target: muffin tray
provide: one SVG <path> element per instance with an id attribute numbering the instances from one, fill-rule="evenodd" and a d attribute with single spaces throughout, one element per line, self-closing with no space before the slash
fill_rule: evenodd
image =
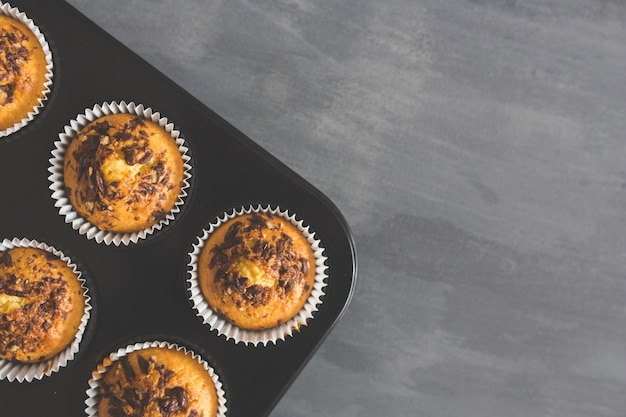
<path id="1" fill-rule="evenodd" d="M 178 344 L 192 350 L 206 360 L 219 376 L 226 398 L 227 416 L 266 417 L 343 314 L 351 298 L 356 279 L 356 255 L 352 236 L 342 215 L 327 197 L 196 99 L 109 35 L 70 5 L 62 1 L 16 0 L 9 3 L 31 18 L 44 35 L 51 49 L 54 63 L 54 77 L 49 98 L 39 115 L 18 131 L 0 139 L 0 176 L 2 183 L 0 202 L 0 239 L 26 238 L 46 243 L 61 251 L 79 266 L 88 285 L 93 309 L 77 355 L 67 366 L 41 379 L 28 382 L 0 380 L 1 414 L 14 417 L 43 415 L 62 416 L 86 416 L 86 398 L 92 373 L 101 361 L 112 352 L 133 343 L 157 340 Z M 97 105 L 114 101 L 141 104 L 161 114 L 174 124 L 186 142 L 192 162 L 190 186 L 180 212 L 171 223 L 136 243 L 116 245 L 97 241 L 77 232 L 59 212 L 51 195 L 49 169 L 55 142 L 69 121 Z M 284 339 L 268 345 L 236 343 L 204 325 L 192 307 L 187 286 L 189 254 L 200 232 L 222 212 L 249 205 L 276 206 L 293 213 L 311 228 L 323 246 L 326 263 L 327 284 L 318 310 L 308 324 Z"/>

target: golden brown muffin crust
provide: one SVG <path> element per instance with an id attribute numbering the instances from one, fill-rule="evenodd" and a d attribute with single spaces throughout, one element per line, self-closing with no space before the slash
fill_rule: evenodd
<path id="1" fill-rule="evenodd" d="M 204 295 L 212 309 L 240 327 L 257 330 L 277 326 L 287 321 L 302 309 L 312 289 L 315 277 L 315 265 L 313 251 L 303 235 L 291 222 L 279 216 L 262 213 L 253 213 L 239 216 L 220 226 L 209 238 L 204 247 L 199 260 L 199 272 L 200 284 Z"/>
<path id="2" fill-rule="evenodd" d="M 101 117 L 84 127 L 68 147 L 64 161 L 64 182 L 71 202 L 78 213 L 100 229 L 115 232 L 132 232 L 144 229 L 158 223 L 171 211 L 179 197 L 183 179 L 183 163 L 181 154 L 173 138 L 156 123 L 131 114 L 114 114 Z"/>
<path id="3" fill-rule="evenodd" d="M 39 99 L 43 97 L 47 61 L 41 45 L 34 35 L 24 24 L 8 16 L 0 15 L 0 129 L 5 129 L 20 121 L 39 104 Z"/>
<path id="4" fill-rule="evenodd" d="M 52 357 L 65 348 L 74 338 L 84 312 L 84 299 L 83 290 L 73 271 L 65 262 L 49 252 L 34 248 L 14 248 L 0 252 L 0 358 L 28 363 L 38 362 Z"/>
<path id="5" fill-rule="evenodd" d="M 213 380 L 205 368 L 196 360 L 189 355 L 172 349 L 154 347 L 132 352 L 115 361 L 102 380 L 100 390 L 99 415 L 103 417 L 215 417 L 217 413 L 217 396 Z"/>

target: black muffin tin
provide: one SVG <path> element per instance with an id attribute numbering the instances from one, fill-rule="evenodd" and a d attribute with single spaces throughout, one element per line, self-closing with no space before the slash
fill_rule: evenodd
<path id="1" fill-rule="evenodd" d="M 77 356 L 58 372 L 31 382 L 0 380 L 0 414 L 8 416 L 85 416 L 88 382 L 92 373 L 103 358 L 119 348 L 135 342 L 162 340 L 186 346 L 202 356 L 218 373 L 227 398 L 227 416 L 267 416 L 341 316 L 350 300 L 356 280 L 356 255 L 352 236 L 342 215 L 324 195 L 196 99 L 109 35 L 66 2 L 55 0 L 16 0 L 9 3 L 24 12 L 40 28 L 51 48 L 54 64 L 52 92 L 41 113 L 25 127 L 0 140 L 0 239 L 27 238 L 51 245 L 67 254 L 85 274 L 92 298 L 92 315 Z M 95 105 L 113 101 L 134 102 L 158 111 L 179 129 L 190 150 L 192 169 L 191 187 L 182 210 L 168 226 L 136 244 L 115 246 L 97 242 L 75 231 L 54 206 L 48 176 L 54 143 L 69 121 Z M 190 250 L 198 234 L 208 223 L 225 210 L 249 204 L 268 204 L 286 209 L 310 226 L 325 249 L 328 279 L 323 302 L 308 324 L 283 341 L 265 346 L 237 344 L 209 329 L 196 315 L 188 299 L 186 280 Z"/>

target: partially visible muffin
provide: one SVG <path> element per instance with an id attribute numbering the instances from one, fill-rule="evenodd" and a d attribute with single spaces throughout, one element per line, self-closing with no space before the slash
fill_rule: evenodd
<path id="1" fill-rule="evenodd" d="M 163 347 L 151 347 L 131 352 L 114 362 L 104 376 L 100 384 L 100 399 L 98 405 L 98 413 L 100 417 L 216 417 L 218 407 L 218 397 L 212 377 L 201 363 L 189 353 L 171 348 Z"/>
<path id="2" fill-rule="evenodd" d="M 111 232 L 124 233 L 140 231 L 159 223 L 173 209 L 180 195 L 183 182 L 184 166 L 181 152 L 172 136 L 156 123 L 138 116 L 125 113 L 119 113 L 102 116 L 81 129 L 67 148 L 64 160 L 64 182 L 71 204 L 80 215 L 99 229 Z"/>
<path id="3" fill-rule="evenodd" d="M 45 54 L 38 39 L 26 25 L 17 20 L 5 15 L 0 15 L 0 130 L 7 129 L 22 121 L 33 109 L 39 105 L 39 100 L 44 98 L 47 69 L 47 62 Z"/>
<path id="4" fill-rule="evenodd" d="M 269 213 L 254 212 L 236 216 L 221 225 L 209 235 L 200 254 L 198 262 L 198 278 L 203 295 L 213 311 L 241 329 L 260 330 L 276 327 L 288 321 L 302 310 L 312 290 L 316 275 L 314 254 L 310 244 L 300 230 L 286 218 Z"/>
<path id="5" fill-rule="evenodd" d="M 17 247 L 0 252 L 0 358 L 23 363 L 36 363 L 52 358 L 63 350 L 74 340 L 85 310 L 85 300 L 84 291 L 76 274 L 65 261 L 45 250 L 28 247 Z"/>

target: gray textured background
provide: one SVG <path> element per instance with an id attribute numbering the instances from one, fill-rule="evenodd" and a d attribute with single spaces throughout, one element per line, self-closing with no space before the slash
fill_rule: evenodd
<path id="1" fill-rule="evenodd" d="M 518 416 L 585 417 L 626 415 L 626 1 L 616 0 L 385 0 L 177 1 L 151 0 L 70 0 L 78 9 L 320 189 L 336 203 L 352 227 L 359 255 L 359 276 L 355 296 L 348 311 L 274 411 L 272 417 L 423 416 L 431 417 Z"/>

